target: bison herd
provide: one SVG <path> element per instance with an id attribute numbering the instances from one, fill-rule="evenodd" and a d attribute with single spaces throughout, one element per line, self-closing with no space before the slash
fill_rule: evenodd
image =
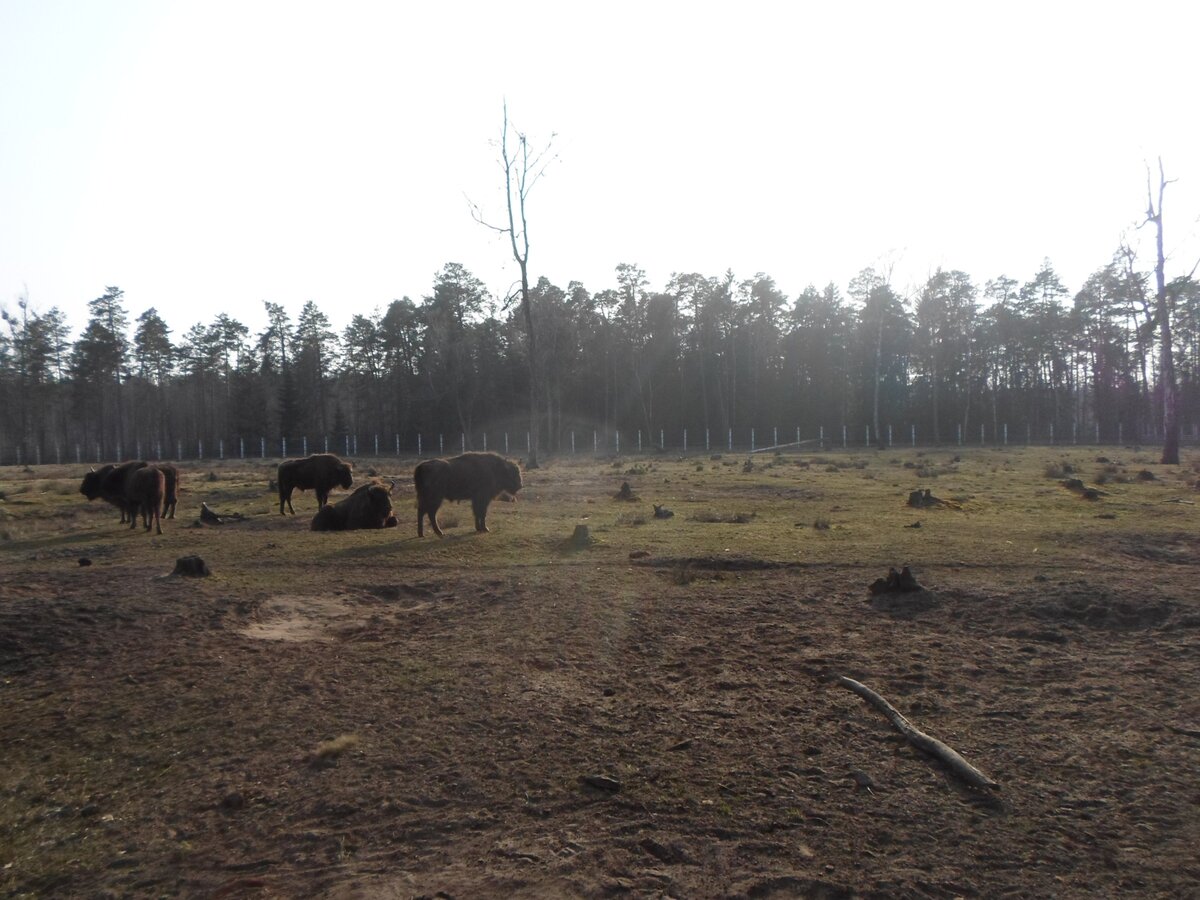
<path id="1" fill-rule="evenodd" d="M 334 488 L 350 489 L 353 485 L 352 465 L 333 454 L 324 453 L 280 462 L 277 475 L 280 514 L 293 513 L 291 498 L 294 490 L 315 492 L 319 508 L 310 525 L 315 532 L 394 527 L 399 524 L 390 500 L 394 482 L 386 484 L 375 481 L 363 484 L 342 500 L 332 504 L 327 501 Z M 486 515 L 490 503 L 497 498 L 514 499 L 522 484 L 519 465 L 492 452 L 469 452 L 447 459 L 427 459 L 416 466 L 414 473 L 417 502 L 417 536 L 423 537 L 426 516 L 438 537 L 443 535 L 437 516 L 444 501 L 470 500 L 476 532 L 487 532 Z M 174 518 L 180 483 L 177 467 L 165 462 L 132 461 L 93 469 L 84 476 L 80 491 L 88 500 L 103 499 L 120 509 L 121 519 L 135 529 L 139 513 L 148 532 L 152 521 L 161 535 L 161 518 Z"/>

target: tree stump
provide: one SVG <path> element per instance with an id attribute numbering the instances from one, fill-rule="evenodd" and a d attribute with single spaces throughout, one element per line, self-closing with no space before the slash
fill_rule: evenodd
<path id="1" fill-rule="evenodd" d="M 592 543 L 588 525 L 584 524 L 580 524 L 575 526 L 574 532 L 570 540 L 572 546 L 578 548 L 584 548 L 589 547 Z"/>
<path id="2" fill-rule="evenodd" d="M 924 588 L 917 582 L 909 567 L 905 566 L 899 573 L 894 567 L 890 568 L 887 578 L 880 578 L 871 584 L 869 589 L 872 594 L 895 593 L 904 593 L 920 591 Z"/>
<path id="3" fill-rule="evenodd" d="M 211 575 L 211 571 L 200 556 L 192 555 L 178 558 L 174 570 L 171 574 L 175 576 L 196 577 L 206 577 Z"/>

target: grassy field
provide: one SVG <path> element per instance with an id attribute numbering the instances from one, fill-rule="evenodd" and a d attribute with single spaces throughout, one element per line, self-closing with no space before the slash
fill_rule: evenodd
<path id="1" fill-rule="evenodd" d="M 314 534 L 312 493 L 294 496 L 297 516 L 279 516 L 271 461 L 183 464 L 179 512 L 159 536 L 120 526 L 114 509 L 77 492 L 86 466 L 0 468 L 0 879 L 9 896 L 914 896 L 1184 896 L 1200 885 L 1200 552 L 1196 454 L 1162 467 L 1153 448 L 1069 447 L 555 459 L 527 474 L 517 502 L 492 504 L 489 534 L 474 534 L 467 505 L 444 509 L 445 538 L 417 538 L 410 460 L 357 459 L 356 478 L 394 479 L 399 529 Z M 881 714 L 831 680 L 840 674 L 866 683 L 1001 784 L 998 792 L 972 790 L 905 741 Z M 872 596 L 869 585 L 908 565 L 925 591 Z M 197 554 L 213 571 L 208 579 L 169 577 L 179 556 Z M 917 510 L 908 494 L 926 488 L 943 503 Z M 226 519 L 219 527 L 198 523 L 201 501 Z"/>

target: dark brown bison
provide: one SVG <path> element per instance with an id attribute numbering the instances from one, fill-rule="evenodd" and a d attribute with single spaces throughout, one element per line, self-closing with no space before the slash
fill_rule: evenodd
<path id="1" fill-rule="evenodd" d="M 397 525 L 390 497 L 392 486 L 378 483 L 363 484 L 347 497 L 336 503 L 323 506 L 312 520 L 311 527 L 313 531 L 325 531 L 386 528 Z"/>
<path id="2" fill-rule="evenodd" d="M 129 521 L 131 529 L 136 527 L 137 515 L 142 512 L 146 529 L 150 528 L 149 519 L 152 514 L 161 535 L 161 520 L 168 494 L 167 483 L 177 484 L 177 473 L 172 477 L 167 470 L 174 472 L 176 467 L 165 464 L 161 468 L 140 460 L 108 465 L 89 471 L 84 477 L 79 491 L 90 500 L 100 498 L 117 507 L 121 513 L 121 523 Z M 158 507 L 152 510 L 144 510 L 144 504 L 153 498 Z"/>
<path id="3" fill-rule="evenodd" d="M 165 480 L 165 490 L 162 511 L 162 517 L 174 519 L 178 497 L 178 493 L 181 481 L 178 470 L 175 465 L 163 462 L 158 462 L 153 464 L 157 468 L 163 472 Z"/>
<path id="4" fill-rule="evenodd" d="M 127 482 L 132 472 L 151 465 L 142 459 L 119 464 L 107 464 L 98 469 L 94 468 L 85 475 L 79 491 L 90 500 L 101 498 L 120 509 L 122 524 L 126 521 L 128 513 Z M 164 473 L 165 487 L 161 516 L 174 519 L 180 480 L 177 468 L 173 464 L 160 462 L 152 465 Z"/>
<path id="5" fill-rule="evenodd" d="M 152 517 L 157 528 L 157 533 L 161 535 L 161 514 L 166 494 L 166 477 L 163 471 L 154 466 L 145 466 L 131 471 L 126 483 L 126 501 L 131 530 L 136 527 L 138 513 L 142 516 L 145 530 L 149 531 Z"/>
<path id="6" fill-rule="evenodd" d="M 415 467 L 414 476 L 417 497 L 418 525 L 418 537 L 423 536 L 423 520 L 427 514 L 433 530 L 440 537 L 443 533 L 437 520 L 437 512 L 444 501 L 471 500 L 476 532 L 488 532 L 485 520 L 489 503 L 501 494 L 515 495 L 522 486 L 521 471 L 517 465 L 495 453 L 487 452 L 469 452 L 449 459 L 434 459 L 423 461 Z"/>
<path id="7" fill-rule="evenodd" d="M 79 491 L 90 500 L 100 498 L 117 507 L 122 515 L 120 521 L 124 523 L 129 513 L 129 502 L 127 496 L 127 485 L 133 472 L 147 466 L 146 461 L 129 461 L 119 464 L 107 464 L 98 469 L 93 469 L 85 475 Z"/>
<path id="8" fill-rule="evenodd" d="M 305 458 L 285 460 L 278 465 L 277 483 L 280 501 L 280 515 L 284 514 L 284 504 L 293 515 L 291 495 L 294 489 L 315 491 L 319 507 L 324 507 L 333 488 L 339 486 L 348 490 L 352 484 L 352 466 L 333 454 L 324 453 L 311 455 Z"/>

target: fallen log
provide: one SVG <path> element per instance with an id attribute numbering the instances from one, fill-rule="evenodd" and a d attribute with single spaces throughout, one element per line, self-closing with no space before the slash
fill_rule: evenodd
<path id="1" fill-rule="evenodd" d="M 887 716 L 899 732 L 914 746 L 944 763 L 953 773 L 973 787 L 995 791 L 1001 786 L 973 766 L 952 748 L 941 741 L 926 734 L 914 726 L 881 695 L 859 682 L 844 676 L 836 676 L 837 683 L 857 694 Z"/>

